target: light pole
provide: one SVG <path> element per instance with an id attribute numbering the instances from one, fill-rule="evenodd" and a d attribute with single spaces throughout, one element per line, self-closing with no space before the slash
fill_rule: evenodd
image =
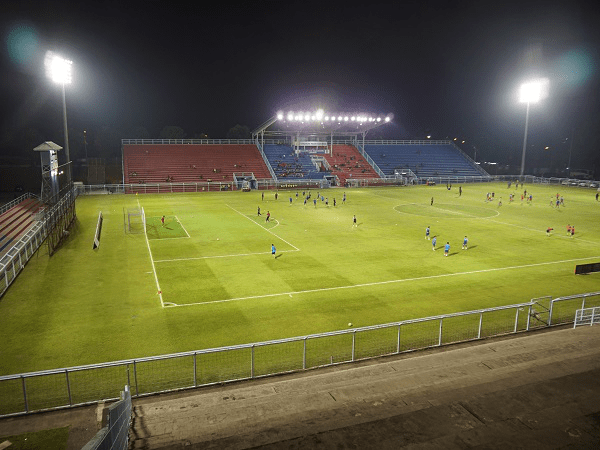
<path id="1" fill-rule="evenodd" d="M 525 127 L 520 174 L 521 178 L 524 174 L 525 160 L 528 131 L 528 125 L 530 105 L 532 103 L 536 103 L 544 96 L 547 89 L 548 80 L 544 79 L 536 80 L 521 85 L 519 93 L 519 102 L 527 104 L 526 113 Z"/>
<path id="2" fill-rule="evenodd" d="M 71 184 L 71 163 L 70 158 L 68 134 L 67 115 L 66 104 L 65 85 L 70 84 L 72 79 L 71 72 L 72 61 L 63 58 L 52 52 L 47 52 L 45 59 L 45 63 L 47 76 L 57 83 L 61 84 L 62 88 L 63 118 L 65 150 L 65 154 L 67 161 L 67 184 L 70 190 Z"/>

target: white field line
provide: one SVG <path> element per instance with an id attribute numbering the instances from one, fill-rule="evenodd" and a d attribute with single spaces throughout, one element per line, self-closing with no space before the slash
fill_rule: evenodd
<path id="1" fill-rule="evenodd" d="M 435 205 L 432 208 L 452 214 L 458 218 L 488 219 L 488 217 L 482 217 L 476 216 L 460 211 L 455 211 L 442 208 Z M 415 203 L 405 203 L 403 204 L 398 204 L 393 207 L 394 211 L 400 214 L 417 216 L 422 217 L 439 218 L 435 216 L 429 216 L 416 213 L 410 213 L 398 210 L 395 208 L 409 205 L 424 206 L 426 207 L 426 205 Z M 494 211 L 496 216 L 488 216 L 491 217 L 496 217 L 500 215 L 500 211 Z M 443 218 L 451 219 L 454 217 L 444 217 Z M 484 208 L 476 207 L 475 208 L 482 209 Z"/>
<path id="2" fill-rule="evenodd" d="M 155 263 L 164 263 L 173 262 L 188 261 L 208 259 L 222 258 L 237 257 L 245 256 L 264 255 L 266 254 L 271 255 L 271 251 L 267 252 L 261 252 L 238 254 L 217 255 L 209 256 L 195 257 L 183 258 L 179 258 L 160 260 L 155 260 Z M 294 250 L 290 250 L 278 251 L 277 253 L 295 252 L 300 250 L 296 249 Z"/>
<path id="3" fill-rule="evenodd" d="M 287 244 L 293 248 L 297 251 L 301 250 L 299 249 L 295 246 L 277 235 L 270 230 L 263 226 L 259 224 L 239 211 L 227 204 L 225 205 L 228 207 L 248 220 L 249 220 L 255 224 L 271 234 L 280 240 Z"/>
<path id="4" fill-rule="evenodd" d="M 180 307 L 211 304 L 254 299 L 260 299 L 287 295 L 289 296 L 302 294 L 323 292 L 346 289 L 350 289 L 390 284 L 406 282 L 458 276 L 486 273 L 499 271 L 520 269 L 540 266 L 575 262 L 593 259 L 599 259 L 600 256 L 589 257 L 566 260 L 555 261 L 522 265 L 462 272 L 427 276 L 375 282 L 335 287 L 304 290 L 300 291 L 292 291 L 279 293 L 242 297 L 204 302 L 200 302 L 185 304 L 172 304 L 172 307 Z"/>
<path id="5" fill-rule="evenodd" d="M 593 241 L 588 240 L 573 236 L 573 239 L 571 236 L 563 235 L 560 231 L 556 233 L 552 233 L 552 237 L 556 236 L 557 237 L 565 239 L 570 239 L 568 240 L 574 239 L 580 242 L 584 242 L 588 244 L 600 245 L 600 243 Z M 518 227 L 526 230 L 535 232 L 540 233 L 546 233 L 546 231 L 527 227 L 525 226 L 510 223 L 502 222 L 497 220 L 491 219 L 485 219 L 497 223 L 509 226 Z"/>
<path id="6" fill-rule="evenodd" d="M 146 231 L 146 227 L 144 227 L 144 233 L 151 262 L 153 272 L 157 290 L 161 304 L 161 307 L 165 307 L 165 305 L 163 301 L 162 294 L 157 275 L 154 261 L 152 253 L 150 247 L 148 237 Z M 142 209 L 141 208 L 141 206 L 138 198 L 137 202 L 138 204 L 138 208 Z"/>
<path id="7" fill-rule="evenodd" d="M 186 234 L 189 239 L 190 237 L 190 235 L 189 234 L 177 216 L 174 216 L 176 220 L 182 228 Z"/>

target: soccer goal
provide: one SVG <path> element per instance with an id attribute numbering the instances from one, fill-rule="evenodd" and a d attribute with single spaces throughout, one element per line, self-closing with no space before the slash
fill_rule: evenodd
<path id="1" fill-rule="evenodd" d="M 146 224 L 144 208 L 124 208 L 124 225 L 125 233 L 135 234 L 144 233 Z"/>

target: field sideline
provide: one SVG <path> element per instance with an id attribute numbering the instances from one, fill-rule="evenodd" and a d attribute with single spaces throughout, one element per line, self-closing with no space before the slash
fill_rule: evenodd
<path id="1" fill-rule="evenodd" d="M 463 184 L 461 196 L 456 185 L 447 191 L 446 186 L 323 190 L 330 206 L 313 196 L 304 206 L 301 192 L 280 191 L 277 201 L 273 191 L 257 192 L 83 196 L 77 199 L 77 221 L 64 245 L 51 259 L 43 246 L 0 301 L 0 371 L 1 375 L 268 340 L 342 329 L 351 323 L 356 327 L 522 302 L 535 298 L 598 291 L 600 275 L 574 276 L 574 264 L 600 261 L 600 203 L 594 200 L 595 191 L 561 186 L 525 185 L 533 195 L 533 202 L 521 201 L 521 190 L 497 184 Z M 147 219 L 147 234 L 125 234 L 123 208 L 144 207 Z M 100 248 L 92 251 L 93 236 L 99 210 L 104 218 Z M 427 226 L 438 240 L 435 252 L 424 234 Z M 565 207 L 549 206 L 558 191 L 564 197 Z M 575 237 L 567 236 L 567 224 L 575 225 Z M 465 235 L 469 238 L 469 250 L 460 249 Z M 494 191 L 494 201 L 486 202 L 486 193 Z M 452 246 L 446 258 L 443 247 L 447 241 Z M 271 256 L 271 243 L 277 247 L 276 257 Z M 516 193 L 516 200 L 509 203 L 509 193 Z"/>

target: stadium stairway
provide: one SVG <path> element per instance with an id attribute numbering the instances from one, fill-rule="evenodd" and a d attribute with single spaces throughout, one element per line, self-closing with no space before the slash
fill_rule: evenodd
<path id="1" fill-rule="evenodd" d="M 332 155 L 325 155 L 325 157 L 331 167 L 331 171 L 332 175 L 337 175 L 340 181 L 340 185 L 344 186 L 348 178 L 358 179 L 363 178 L 381 178 L 373 168 L 354 146 L 348 145 L 334 145 Z"/>
<path id="2" fill-rule="evenodd" d="M 0 258 L 6 253 L 33 224 L 35 220 L 35 214 L 44 206 L 41 202 L 34 198 L 29 198 L 24 200 L 7 211 L 0 216 Z"/>

